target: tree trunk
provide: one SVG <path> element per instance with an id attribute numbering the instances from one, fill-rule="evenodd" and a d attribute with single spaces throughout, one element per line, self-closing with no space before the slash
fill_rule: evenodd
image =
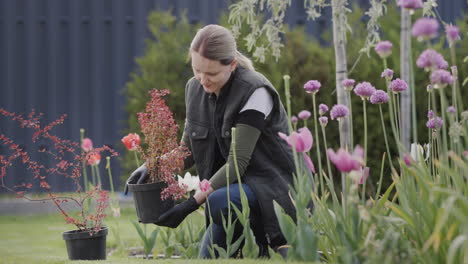
<path id="1" fill-rule="evenodd" d="M 337 99 L 338 103 L 350 107 L 350 101 L 347 93 L 341 86 L 342 81 L 347 78 L 347 69 L 346 46 L 346 31 L 343 18 L 345 15 L 345 7 L 346 1 L 342 0 L 332 0 L 332 10 L 333 32 L 333 37 L 335 53 L 336 67 L 335 65 L 336 75 L 336 85 Z M 343 148 L 351 149 L 354 147 L 350 145 L 350 135 L 351 125 L 349 119 L 347 118 L 341 121 L 339 132 L 340 136 L 340 146 Z"/>
<path id="2" fill-rule="evenodd" d="M 412 111 L 411 104 L 411 91 L 415 88 L 412 87 L 411 74 L 411 58 L 410 54 L 411 50 L 411 38 L 409 29 L 411 24 L 411 16 L 407 9 L 402 8 L 401 19 L 401 31 L 400 62 L 400 74 L 402 79 L 409 85 L 409 89 L 401 93 L 400 111 L 401 117 L 400 122 L 400 139 L 403 146 L 408 150 L 410 146 L 411 124 Z"/>

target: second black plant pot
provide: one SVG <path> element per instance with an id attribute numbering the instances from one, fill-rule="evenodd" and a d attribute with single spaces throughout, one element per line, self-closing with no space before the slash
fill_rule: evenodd
<path id="1" fill-rule="evenodd" d="M 167 187 L 167 184 L 163 182 L 156 182 L 158 183 L 140 184 L 128 184 L 129 191 L 133 192 L 133 197 L 138 218 L 140 223 L 153 223 L 158 220 L 159 216 L 174 206 L 174 201 L 170 197 L 165 200 L 161 200 L 161 193 L 163 189 Z"/>

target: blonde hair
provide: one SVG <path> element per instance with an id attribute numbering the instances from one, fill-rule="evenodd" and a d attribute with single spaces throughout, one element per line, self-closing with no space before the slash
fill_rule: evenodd
<path id="1" fill-rule="evenodd" d="M 189 57 L 192 51 L 196 52 L 207 59 L 219 61 L 222 65 L 228 65 L 235 59 L 238 63 L 240 65 L 245 68 L 253 71 L 254 67 L 252 61 L 237 50 L 236 42 L 230 30 L 221 26 L 212 24 L 204 27 L 199 30 L 198 31 L 191 43 L 189 53 Z"/>

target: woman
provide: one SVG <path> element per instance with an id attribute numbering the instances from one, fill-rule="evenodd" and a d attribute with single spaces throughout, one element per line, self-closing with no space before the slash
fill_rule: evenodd
<path id="1" fill-rule="evenodd" d="M 156 224 L 176 228 L 187 215 L 195 210 L 208 199 L 206 215 L 211 214 L 212 223 L 207 222 L 208 228 L 201 247 L 200 257 L 207 258 L 211 256 L 208 249 L 212 243 L 222 247 L 226 246 L 225 235 L 222 223 L 222 216 L 226 219 L 228 214 L 227 187 L 229 182 L 230 199 L 237 207 L 241 207 L 240 197 L 231 143 L 231 128 L 236 127 L 236 155 L 242 186 L 247 196 L 250 208 L 251 225 L 261 250 L 260 255 L 266 256 L 268 243 L 275 250 L 282 248 L 282 254 L 286 242 L 278 224 L 273 207 L 273 201 L 279 203 L 291 217 L 295 218 L 295 210 L 289 195 L 289 186 L 293 185 L 294 162 L 291 150 L 285 141 L 278 136 L 278 132 L 288 133 L 287 114 L 273 85 L 262 75 L 255 71 L 251 61 L 237 51 L 235 39 L 229 30 L 219 25 L 208 25 L 198 31 L 191 44 L 189 52 L 194 75 L 187 83 L 185 90 L 186 118 L 183 141 L 193 154 L 185 161 L 186 168 L 195 165 L 201 179 L 209 179 L 211 186 L 208 192 L 197 194 L 163 214 Z M 139 184 L 147 174 L 146 168 L 141 167 L 131 175 L 133 183 L 139 177 Z M 242 226 L 236 228 L 236 235 L 240 237 Z"/>

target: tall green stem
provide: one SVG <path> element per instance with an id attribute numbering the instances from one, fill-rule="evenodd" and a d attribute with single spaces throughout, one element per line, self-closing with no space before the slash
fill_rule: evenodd
<path id="1" fill-rule="evenodd" d="M 86 160 L 85 158 L 82 162 L 82 170 L 84 178 L 84 191 L 87 192 L 88 190 L 88 178 L 87 173 Z M 81 144 L 83 143 L 85 130 L 82 127 L 80 130 L 80 140 Z M 81 148 L 82 155 L 84 153 L 83 149 Z"/>
<path id="2" fill-rule="evenodd" d="M 387 153 L 388 158 L 390 167 L 393 168 L 393 165 L 390 152 L 387 136 L 386 130 L 384 122 L 383 114 L 381 104 L 379 104 L 379 108 L 381 121 L 384 137 Z"/>
<path id="3" fill-rule="evenodd" d="M 108 173 L 109 179 L 109 181 L 111 193 L 114 193 L 114 188 L 112 175 L 110 163 L 110 158 L 108 155 L 106 158 L 106 168 Z"/>
<path id="4" fill-rule="evenodd" d="M 135 160 L 138 168 L 139 166 L 140 168 L 140 162 L 137 154 L 136 151 L 132 151 L 134 154 Z"/>
<path id="5" fill-rule="evenodd" d="M 353 116 L 351 96 L 351 92 L 349 91 L 348 90 L 347 94 L 349 102 L 350 102 L 349 107 L 349 115 L 350 133 L 350 146 L 353 147 L 354 147 L 354 142 L 353 137 L 354 139 L 353 130 Z"/>
<path id="6" fill-rule="evenodd" d="M 363 102 L 363 109 L 364 127 L 364 166 L 363 166 L 365 169 L 367 162 L 367 122 L 366 105 L 366 99 L 364 99 Z"/>
<path id="7" fill-rule="evenodd" d="M 324 195 L 324 182 L 322 172 L 321 156 L 320 147 L 320 141 L 318 135 L 317 119 L 316 108 L 316 102 L 315 93 L 312 94 L 313 102 L 313 111 L 314 119 L 315 135 L 317 147 L 316 146 L 318 161 L 319 172 L 318 170 L 319 176 L 319 183 L 321 187 L 321 194 Z"/>

